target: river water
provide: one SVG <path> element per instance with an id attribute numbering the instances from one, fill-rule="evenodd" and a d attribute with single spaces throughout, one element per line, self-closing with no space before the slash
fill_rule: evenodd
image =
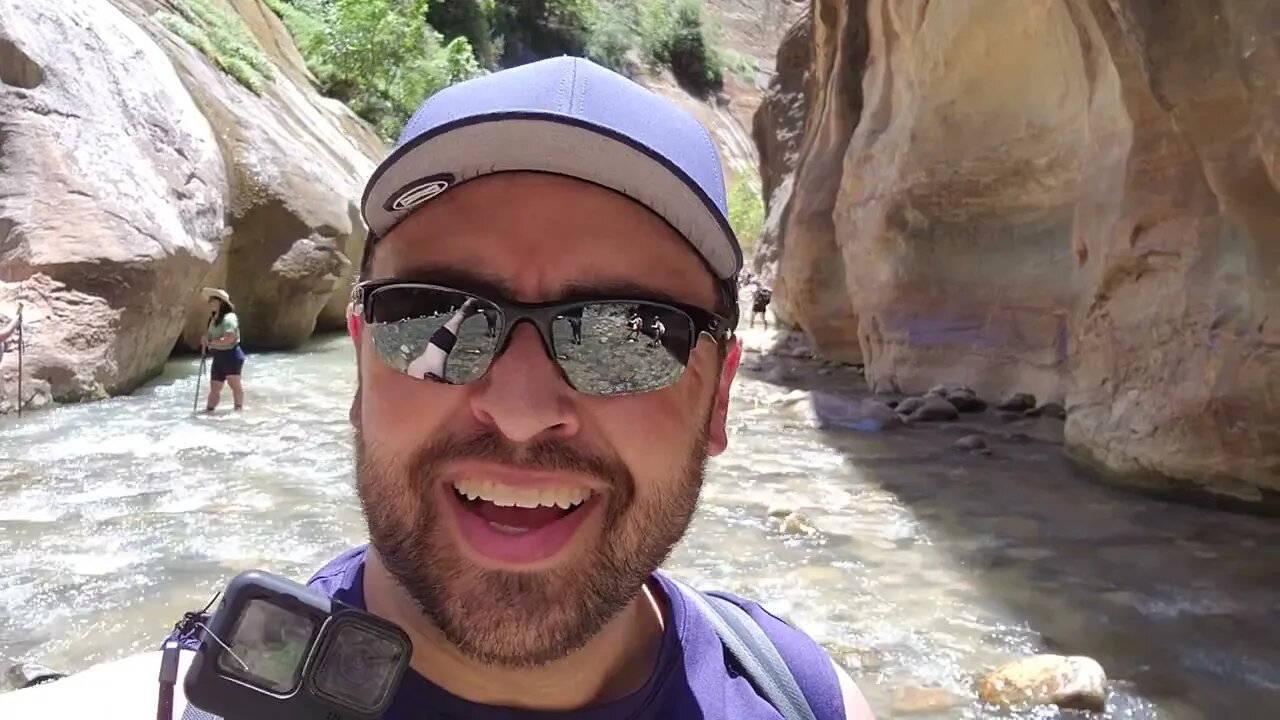
<path id="1" fill-rule="evenodd" d="M 818 429 L 801 402 L 780 401 L 790 389 L 745 376 L 735 390 L 729 452 L 714 460 L 696 525 L 667 566 L 687 579 L 760 598 L 826 643 L 859 681 L 880 718 L 1073 718 L 1050 708 L 1013 714 L 979 704 L 973 685 L 984 669 L 1029 653 L 1088 654 L 1102 663 L 1114 681 L 1107 718 L 1178 720 L 1280 718 L 1280 523 L 1174 505 L 1113 490 L 1080 477 L 1063 461 L 1049 426 L 933 427 L 876 433 Z M 241 415 L 192 416 L 195 359 L 174 360 L 161 377 L 132 396 L 0 419 L 0 660 L 34 660 L 68 671 L 153 648 L 184 610 L 200 608 L 231 575 L 257 566 L 304 580 L 317 565 L 365 537 L 351 483 L 350 434 L 345 415 L 355 379 L 350 347 L 343 338 L 324 338 L 295 353 L 251 356 L 246 372 L 249 409 Z M 973 430 L 986 432 L 995 452 L 987 458 L 950 449 L 953 439 Z M 800 512 L 816 532 L 784 532 L 774 512 Z"/>

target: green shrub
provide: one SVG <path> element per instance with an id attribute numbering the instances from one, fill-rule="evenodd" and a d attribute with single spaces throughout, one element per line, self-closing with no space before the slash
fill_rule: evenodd
<path id="1" fill-rule="evenodd" d="M 629 54 L 636 49 L 636 38 L 638 21 L 636 5 L 632 2 L 622 1 L 602 4 L 594 22 L 589 29 L 588 38 L 585 50 L 585 56 L 601 65 L 626 75 L 631 75 Z"/>
<path id="2" fill-rule="evenodd" d="M 638 31 L 641 39 L 641 48 L 650 62 L 670 67 L 676 78 L 690 90 L 701 96 L 723 87 L 723 60 L 710 38 L 702 16 L 701 0 L 646 0 L 640 10 Z"/>
<path id="3" fill-rule="evenodd" d="M 763 229 L 765 217 L 765 210 L 762 195 L 762 185 L 757 171 L 753 169 L 741 172 L 730 186 L 727 197 L 730 223 L 743 248 L 744 256 L 753 253 Z"/>
<path id="4" fill-rule="evenodd" d="M 343 101 L 390 141 L 426 98 L 445 86 L 482 73 L 469 40 L 462 34 L 445 43 L 440 34 L 426 23 L 428 0 L 267 0 L 291 31 L 325 94 Z"/>
<path id="5" fill-rule="evenodd" d="M 429 4 L 426 16 L 427 23 L 445 38 L 450 40 L 456 37 L 465 37 L 473 48 L 475 57 L 482 67 L 491 67 L 495 62 L 492 20 L 494 9 L 494 0 L 435 0 Z"/>
<path id="6" fill-rule="evenodd" d="M 224 11 L 207 0 L 176 0 L 174 6 L 178 13 L 161 12 L 156 15 L 157 22 L 202 52 L 220 68 L 254 93 L 260 94 L 266 80 L 274 75 L 273 66 L 240 18 Z"/>
<path id="7" fill-rule="evenodd" d="M 501 62 L 505 67 L 522 64 L 531 60 L 563 55 L 581 56 L 585 54 L 592 28 L 597 21 L 600 9 L 595 0 L 493 0 L 492 33 L 501 48 Z"/>

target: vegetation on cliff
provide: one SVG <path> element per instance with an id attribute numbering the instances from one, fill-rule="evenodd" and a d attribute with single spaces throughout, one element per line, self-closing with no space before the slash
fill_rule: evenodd
<path id="1" fill-rule="evenodd" d="M 724 63 L 698 0 L 380 0 L 264 0 L 289 28 L 324 93 L 342 100 L 389 139 L 426 97 L 446 86 L 484 72 L 557 55 L 584 56 L 625 74 L 631 74 L 640 63 L 669 67 L 680 82 L 695 93 L 703 94 L 720 89 Z M 181 0 L 201 4 L 208 0 Z"/>
<path id="2" fill-rule="evenodd" d="M 761 179 L 758 173 L 753 169 L 741 172 L 729 187 L 727 199 L 730 223 L 742 246 L 744 256 L 749 257 L 753 254 L 762 232 L 765 218 L 765 210 L 761 187 Z"/>

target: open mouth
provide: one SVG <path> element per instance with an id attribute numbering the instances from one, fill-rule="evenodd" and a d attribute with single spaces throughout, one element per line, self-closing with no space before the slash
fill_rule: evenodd
<path id="1" fill-rule="evenodd" d="M 521 535 L 541 529 L 578 512 L 589 502 L 594 494 L 590 489 L 575 487 L 515 487 L 484 480 L 468 480 L 452 482 L 452 490 L 464 511 L 488 523 L 491 529 L 509 535 Z"/>

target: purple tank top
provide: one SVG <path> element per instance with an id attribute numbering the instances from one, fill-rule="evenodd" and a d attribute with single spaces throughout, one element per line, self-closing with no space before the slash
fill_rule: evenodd
<path id="1" fill-rule="evenodd" d="M 669 579 L 659 572 L 653 577 L 666 596 L 670 612 L 654 673 L 640 690 L 620 700 L 574 712 L 542 712 L 482 705 L 455 697 L 412 670 L 408 671 L 384 720 L 550 720 L 665 720 L 670 718 L 720 720 L 777 720 L 781 717 L 746 681 L 727 667 L 723 647 L 713 628 L 686 602 Z M 771 614 L 756 603 L 718 592 L 747 611 L 768 635 L 791 670 L 818 720 L 842 720 L 845 716 L 838 679 L 826 652 L 811 638 Z M 312 589 L 364 610 L 363 577 L 366 547 L 360 546 L 344 553 L 319 570 L 308 583 Z"/>

